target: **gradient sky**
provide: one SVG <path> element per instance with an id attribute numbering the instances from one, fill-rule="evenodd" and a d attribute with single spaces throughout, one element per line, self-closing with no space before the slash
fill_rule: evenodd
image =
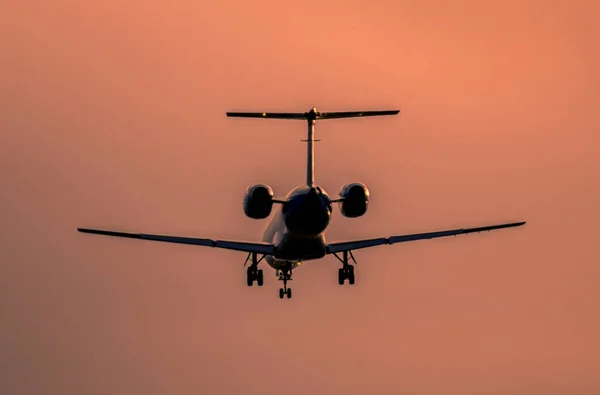
<path id="1" fill-rule="evenodd" d="M 288 3 L 278 1 L 62 1 L 4 2 L 0 8 L 0 215 L 0 393 L 7 394 L 394 394 L 590 394 L 600 392 L 599 248 L 598 243 L 600 88 L 600 7 L 596 1 L 311 1 Z M 227 110 L 304 111 L 314 105 L 323 111 L 401 108 L 397 117 L 322 122 L 317 125 L 316 180 L 334 196 L 345 182 L 364 181 L 371 189 L 371 206 L 366 217 L 350 220 L 335 212 L 328 240 L 341 240 L 527 220 L 526 227 L 476 235 L 387 246 L 357 252 L 357 285 L 337 286 L 337 261 L 331 257 L 303 265 L 293 276 L 294 299 L 281 301 L 274 273 L 267 269 L 263 288 L 245 286 L 244 253 L 77 234 L 76 226 L 219 238 L 258 240 L 266 222 L 244 218 L 241 201 L 247 184 L 268 182 L 279 196 L 305 180 L 305 126 L 295 122 L 227 119 Z"/>

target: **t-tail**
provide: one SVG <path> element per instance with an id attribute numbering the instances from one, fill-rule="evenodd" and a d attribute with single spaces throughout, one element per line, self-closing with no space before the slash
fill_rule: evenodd
<path id="1" fill-rule="evenodd" d="M 320 112 L 314 107 L 307 112 L 303 113 L 277 113 L 239 112 L 227 112 L 228 117 L 262 118 L 267 119 L 302 120 L 307 120 L 308 132 L 307 139 L 302 141 L 308 143 L 307 154 L 307 167 L 306 184 L 310 187 L 314 187 L 314 143 L 320 140 L 315 140 L 315 124 L 317 120 L 349 118 L 358 117 L 375 116 L 394 115 L 398 114 L 401 110 L 367 111 L 326 112 Z"/>

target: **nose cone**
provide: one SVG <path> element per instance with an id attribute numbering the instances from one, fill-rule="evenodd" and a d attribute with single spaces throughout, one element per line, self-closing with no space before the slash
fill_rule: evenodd
<path id="1" fill-rule="evenodd" d="M 292 202 L 289 209 L 286 214 L 285 222 L 289 231 L 295 235 L 301 237 L 313 237 L 318 235 L 326 229 L 329 223 L 331 214 L 326 198 L 322 196 L 319 190 L 315 188 L 311 188 L 304 196 L 300 196 Z"/>

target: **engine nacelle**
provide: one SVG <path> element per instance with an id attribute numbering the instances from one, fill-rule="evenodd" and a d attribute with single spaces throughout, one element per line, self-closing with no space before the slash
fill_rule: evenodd
<path id="1" fill-rule="evenodd" d="M 243 201 L 244 212 L 247 217 L 254 219 L 263 219 L 268 217 L 272 210 L 274 193 L 269 185 L 260 184 L 248 187 Z"/>
<path id="2" fill-rule="evenodd" d="M 345 217 L 352 218 L 360 217 L 366 213 L 368 207 L 369 197 L 369 191 L 365 184 L 359 183 L 351 183 L 343 186 L 339 194 L 343 200 L 338 203 L 340 211 Z"/>

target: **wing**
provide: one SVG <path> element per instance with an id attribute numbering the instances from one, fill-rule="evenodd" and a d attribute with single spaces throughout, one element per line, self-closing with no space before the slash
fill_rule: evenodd
<path id="1" fill-rule="evenodd" d="M 193 245 L 219 248 L 224 249 L 246 252 L 264 254 L 274 254 L 274 245 L 265 243 L 219 240 L 216 240 L 200 238 L 196 238 L 173 236 L 160 235 L 136 233 L 130 233 L 82 228 L 78 228 L 79 232 L 110 236 L 122 237 L 129 238 L 162 242 Z"/>
<path id="2" fill-rule="evenodd" d="M 510 223 L 473 228 L 467 228 L 451 230 L 404 235 L 403 235 L 370 239 L 332 243 L 328 244 L 327 249 L 327 254 L 334 254 L 340 252 L 372 247 L 381 245 L 436 238 L 450 236 L 487 231 L 520 226 L 524 225 L 527 222 L 518 222 L 514 223 Z"/>

